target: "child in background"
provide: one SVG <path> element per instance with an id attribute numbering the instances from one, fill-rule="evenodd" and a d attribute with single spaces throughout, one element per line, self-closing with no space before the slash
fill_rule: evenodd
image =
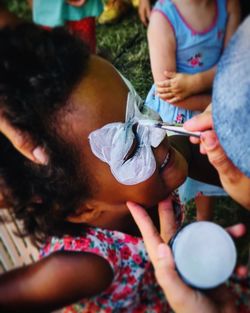
<path id="1" fill-rule="evenodd" d="M 74 33 L 77 33 L 87 44 L 89 46 L 92 53 L 95 53 L 96 49 L 96 17 L 100 15 L 103 9 L 102 1 L 100 0 L 33 0 L 33 21 L 37 24 L 46 28 L 51 28 L 57 26 L 64 26 Z"/>
<path id="2" fill-rule="evenodd" d="M 159 0 L 154 7 L 150 20 L 148 32 L 148 37 L 151 65 L 154 83 L 146 99 L 146 105 L 158 112 L 163 120 L 170 123 L 183 123 L 199 112 L 204 110 L 210 101 L 210 96 L 201 93 L 211 91 L 217 63 L 225 46 L 239 24 L 240 16 L 238 0 L 203 0 L 199 1 Z M 220 188 L 198 182 L 188 178 L 186 183 L 180 189 L 180 197 L 186 202 L 192 198 L 195 198 L 198 220 L 211 219 L 212 215 L 213 199 L 205 195 L 225 195 L 224 191 Z"/>
<path id="3" fill-rule="evenodd" d="M 26 234 L 33 236 L 34 240 L 45 242 L 41 250 L 41 260 L 31 265 L 0 275 L 0 307 L 2 312 L 18 311 L 27 313 L 50 311 L 64 307 L 66 313 L 85 312 L 121 312 L 162 313 L 171 311 L 157 283 L 140 234 L 126 206 L 127 199 L 146 206 L 156 225 L 158 220 L 156 206 L 183 182 L 187 174 L 187 163 L 180 153 L 169 146 L 165 131 L 143 125 L 143 121 L 157 118 L 157 114 L 143 106 L 143 102 L 128 81 L 119 74 L 110 63 L 94 55 L 91 56 L 82 41 L 61 29 L 46 31 L 34 25 L 24 25 L 17 28 L 0 31 L 0 86 L 1 110 L 12 125 L 31 134 L 38 144 L 46 150 L 49 162 L 45 165 L 38 165 L 24 158 L 2 134 L 0 138 L 0 147 L 5 152 L 0 154 L 1 189 L 13 208 L 14 215 L 23 222 Z"/>

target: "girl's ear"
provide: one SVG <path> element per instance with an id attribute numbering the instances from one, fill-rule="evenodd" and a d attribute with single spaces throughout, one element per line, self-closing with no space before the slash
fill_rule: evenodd
<path id="1" fill-rule="evenodd" d="M 99 206 L 95 206 L 92 202 L 90 203 L 88 203 L 83 206 L 66 218 L 66 220 L 72 223 L 85 223 L 90 224 L 95 222 L 100 216 L 102 212 L 99 208 Z"/>

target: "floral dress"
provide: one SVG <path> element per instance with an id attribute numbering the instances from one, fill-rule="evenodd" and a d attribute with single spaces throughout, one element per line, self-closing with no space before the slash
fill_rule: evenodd
<path id="1" fill-rule="evenodd" d="M 97 228 L 88 228 L 84 231 L 83 236 L 74 238 L 67 236 L 61 239 L 53 238 L 43 249 L 41 255 L 42 257 L 46 256 L 55 251 L 75 251 L 90 252 L 98 255 L 106 259 L 109 263 L 114 273 L 113 281 L 107 290 L 96 296 L 82 300 L 64 309 L 63 313 L 90 313 L 97 312 L 106 313 L 123 312 L 146 313 L 161 313 L 170 311 L 163 294 L 155 279 L 153 270 L 141 238 L 131 236 L 120 232 Z"/>

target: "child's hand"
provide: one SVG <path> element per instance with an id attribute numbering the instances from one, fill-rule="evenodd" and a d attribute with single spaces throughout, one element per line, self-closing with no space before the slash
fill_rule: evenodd
<path id="1" fill-rule="evenodd" d="M 85 4 L 86 0 L 66 0 L 67 3 L 72 6 L 79 7 L 80 7 Z"/>
<path id="2" fill-rule="evenodd" d="M 141 22 L 146 26 L 148 25 L 150 17 L 151 11 L 151 7 L 150 0 L 140 0 L 139 8 L 138 11 Z"/>
<path id="3" fill-rule="evenodd" d="M 170 103 L 174 103 L 184 99 L 192 95 L 193 90 L 192 89 L 192 75 L 180 73 L 172 72 L 165 71 L 164 74 L 166 76 L 166 80 L 159 82 L 156 83 L 157 89 L 157 93 L 160 98 Z"/>

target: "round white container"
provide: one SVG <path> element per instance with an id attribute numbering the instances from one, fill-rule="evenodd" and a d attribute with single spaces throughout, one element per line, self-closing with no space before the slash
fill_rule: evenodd
<path id="1" fill-rule="evenodd" d="M 196 288 L 203 289 L 208 289 L 213 288 L 223 283 L 231 276 L 236 264 L 237 255 L 235 246 L 233 241 L 229 234 L 220 226 L 211 222 L 202 221 L 189 224 L 180 230 L 173 239 L 171 244 L 177 270 L 185 282 Z"/>

